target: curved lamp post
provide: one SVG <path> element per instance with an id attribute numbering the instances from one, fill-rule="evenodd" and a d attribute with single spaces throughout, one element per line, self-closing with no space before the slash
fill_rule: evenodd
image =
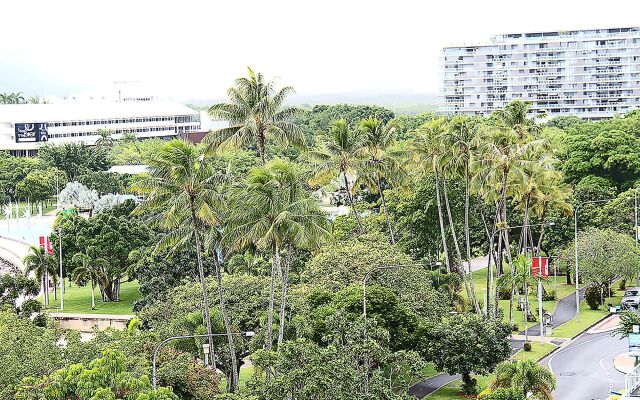
<path id="1" fill-rule="evenodd" d="M 170 337 L 163 340 L 157 345 L 153 355 L 152 366 L 152 373 L 153 389 L 156 390 L 157 388 L 157 373 L 156 362 L 159 351 L 163 345 L 171 341 L 180 339 L 197 338 L 207 338 L 210 336 L 214 336 L 218 337 L 228 335 L 225 333 L 219 333 L 210 335 L 206 334 L 190 335 L 176 336 Z M 246 332 L 232 333 L 232 335 L 247 337 L 251 337 L 255 336 L 255 332 L 251 331 Z"/>

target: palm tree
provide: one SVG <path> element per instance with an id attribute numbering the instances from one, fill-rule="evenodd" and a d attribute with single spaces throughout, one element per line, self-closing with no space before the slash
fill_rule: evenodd
<path id="1" fill-rule="evenodd" d="M 202 309 L 209 345 L 213 346 L 209 299 L 204 274 L 204 268 L 202 259 L 204 232 L 208 223 L 218 214 L 219 186 L 224 177 L 216 173 L 211 163 L 201 150 L 192 144 L 181 140 L 172 140 L 160 148 L 149 163 L 149 174 L 136 182 L 133 187 L 138 191 L 147 195 L 146 200 L 136 209 L 136 213 L 150 212 L 153 224 L 168 231 L 157 247 L 158 251 L 169 248 L 173 249 L 194 244 L 197 261 L 199 278 L 202 289 Z M 221 313 L 223 317 L 230 353 L 232 373 L 231 391 L 237 390 L 237 362 L 231 329 L 224 305 L 223 288 L 220 284 L 219 289 Z"/>
<path id="2" fill-rule="evenodd" d="M 18 92 L 14 93 L 10 93 L 8 97 L 10 105 L 11 104 L 22 104 L 26 103 L 25 97 L 24 96 L 22 92 Z"/>
<path id="3" fill-rule="evenodd" d="M 435 181 L 436 199 L 442 243 L 447 271 L 451 271 L 448 248 L 445 231 L 443 215 L 441 202 L 439 177 L 442 173 L 440 158 L 444 152 L 441 142 L 436 139 L 447 130 L 446 121 L 444 118 L 438 118 L 424 124 L 415 131 L 416 137 L 412 145 L 412 150 L 414 155 L 414 159 L 423 171 L 432 171 Z"/>
<path id="4" fill-rule="evenodd" d="M 96 131 L 96 135 L 99 136 L 95 143 L 96 146 L 102 146 L 109 147 L 113 145 L 114 141 L 113 136 L 112 138 L 113 131 L 104 129 L 99 129 Z"/>
<path id="5" fill-rule="evenodd" d="M 464 221 L 464 230 L 466 249 L 466 258 L 469 268 L 468 272 L 469 276 L 471 299 L 477 314 L 480 314 L 480 307 L 475 294 L 474 282 L 472 277 L 469 211 L 471 188 L 470 184 L 471 180 L 470 167 L 473 162 L 477 152 L 478 144 L 478 138 L 482 125 L 479 119 L 466 116 L 460 116 L 455 118 L 450 122 L 449 127 L 443 134 L 441 138 L 445 149 L 444 159 L 449 166 L 450 171 L 463 177 L 465 184 Z M 445 188 L 445 196 L 448 213 L 450 216 L 450 210 L 447 193 Z M 453 221 L 450 221 L 454 230 Z"/>
<path id="6" fill-rule="evenodd" d="M 320 209 L 318 203 L 305 190 L 301 182 L 301 177 L 294 164 L 277 159 L 268 163 L 265 167 L 257 168 L 251 171 L 244 186 L 234 188 L 231 201 L 233 205 L 225 234 L 225 242 L 232 251 L 244 249 L 250 246 L 270 251 L 272 255 L 272 261 L 267 328 L 266 349 L 271 351 L 273 340 L 273 320 L 275 297 L 275 281 L 278 274 L 282 275 L 282 286 L 278 340 L 278 346 L 282 346 L 284 335 L 285 314 L 289 259 L 294 248 L 317 246 L 322 238 L 329 235 L 327 218 Z M 287 256 L 283 268 L 280 251 L 287 249 Z M 270 377 L 270 372 L 267 368 L 267 381 Z"/>
<path id="7" fill-rule="evenodd" d="M 79 286 L 84 286 L 88 281 L 91 285 L 91 310 L 96 310 L 95 299 L 95 288 L 100 280 L 103 279 L 101 269 L 96 266 L 101 265 L 107 265 L 106 261 L 102 259 L 98 259 L 94 260 L 89 256 L 87 251 L 87 254 L 78 253 L 74 254 L 73 259 L 77 266 L 73 271 L 71 279 Z"/>
<path id="8" fill-rule="evenodd" d="M 0 94 L 0 104 L 9 104 L 9 94 L 5 92 L 1 93 Z"/>
<path id="9" fill-rule="evenodd" d="M 306 148 L 303 133 L 295 123 L 295 118 L 302 116 L 304 112 L 301 108 L 285 106 L 286 98 L 295 91 L 290 85 L 277 90 L 274 81 L 266 81 L 263 75 L 248 68 L 248 77 L 237 78 L 234 86 L 228 89 L 229 102 L 212 105 L 208 110 L 209 115 L 215 119 L 229 121 L 229 127 L 211 131 L 203 140 L 213 148 L 226 145 L 233 145 L 241 147 L 256 147 L 263 166 L 266 162 L 265 149 L 267 139 L 272 139 L 281 143 L 289 143 L 301 148 Z"/>
<path id="10" fill-rule="evenodd" d="M 556 386 L 556 379 L 553 373 L 543 366 L 532 360 L 524 361 L 506 361 L 498 365 L 495 372 L 495 379 L 491 384 L 491 389 L 494 390 L 500 388 L 512 388 L 522 393 L 525 398 L 531 395 L 531 398 L 538 400 L 553 400 L 552 393 Z"/>
<path id="11" fill-rule="evenodd" d="M 396 145 L 396 126 L 392 123 L 387 124 L 374 117 L 360 121 L 358 125 L 358 130 L 364 134 L 366 138 L 366 154 L 369 158 L 361 164 L 362 168 L 358 174 L 358 180 L 364 184 L 374 193 L 379 193 L 382 207 L 384 213 L 392 244 L 395 244 L 395 236 L 388 212 L 382 184 L 383 180 L 389 184 L 400 181 L 405 178 L 405 171 L 402 164 L 407 152 L 399 150 Z"/>
<path id="12" fill-rule="evenodd" d="M 359 233 L 363 235 L 364 229 L 360 217 L 355 207 L 353 196 L 354 187 L 350 183 L 349 176 L 354 177 L 363 164 L 366 156 L 367 136 L 356 130 L 351 129 L 345 119 L 335 120 L 331 125 L 328 140 L 321 148 L 312 152 L 311 156 L 313 168 L 313 178 L 309 181 L 311 185 L 323 184 L 336 177 L 342 177 L 344 183 L 347 199 L 357 224 Z"/>
<path id="13" fill-rule="evenodd" d="M 42 248 L 34 246 L 29 246 L 29 253 L 24 258 L 23 262 L 25 266 L 25 273 L 28 274 L 33 273 L 37 279 L 42 283 L 42 288 L 44 297 L 45 305 L 49 305 L 49 285 L 48 281 L 50 276 L 53 277 L 55 282 L 57 268 L 56 267 L 56 259 Z"/>

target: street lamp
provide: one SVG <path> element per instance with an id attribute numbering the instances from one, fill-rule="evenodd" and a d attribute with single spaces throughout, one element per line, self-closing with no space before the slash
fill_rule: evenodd
<path id="1" fill-rule="evenodd" d="M 366 285 L 367 281 L 371 275 L 375 272 L 385 269 L 397 269 L 405 267 L 418 267 L 425 266 L 442 265 L 442 262 L 434 262 L 436 263 L 422 264 L 411 264 L 391 265 L 379 266 L 371 269 L 365 272 L 362 283 L 363 291 L 363 313 L 364 327 L 363 332 L 364 336 L 365 350 L 366 354 L 365 355 L 364 365 L 365 369 L 365 394 L 368 395 L 368 369 L 369 371 L 368 352 L 366 346 L 368 340 L 367 327 L 366 293 Z"/>
<path id="2" fill-rule="evenodd" d="M 616 199 L 614 198 L 607 198 L 609 199 L 596 200 L 592 200 L 583 202 L 576 205 L 574 209 L 574 246 L 575 268 L 575 289 L 576 311 L 576 321 L 580 323 L 580 305 L 579 282 L 579 271 L 578 248 L 578 213 L 580 206 L 597 203 L 607 202 Z M 625 197 L 625 199 L 630 200 L 630 197 Z M 637 231 L 636 236 L 637 238 Z"/>
<path id="3" fill-rule="evenodd" d="M 162 346 L 170 341 L 181 339 L 196 338 L 207 338 L 210 336 L 214 336 L 218 337 L 228 335 L 225 333 L 216 333 L 211 335 L 207 334 L 189 335 L 176 336 L 170 337 L 163 340 L 157 345 L 153 355 L 152 364 L 152 371 L 153 389 L 156 390 L 157 388 L 157 373 L 156 362 L 159 351 Z M 247 337 L 251 337 L 255 336 L 255 332 L 251 331 L 246 332 L 232 333 L 230 334 L 240 336 Z M 206 350 L 203 344 L 203 351 L 208 352 L 209 350 L 208 344 Z"/>

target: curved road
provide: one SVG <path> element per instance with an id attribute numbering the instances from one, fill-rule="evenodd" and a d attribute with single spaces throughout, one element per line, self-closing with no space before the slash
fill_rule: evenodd
<path id="1" fill-rule="evenodd" d="M 618 355 L 627 351 L 627 342 L 611 335 L 611 331 L 603 333 L 593 334 L 584 333 L 575 338 L 567 347 L 556 352 L 541 361 L 542 364 L 548 366 L 557 378 L 557 387 L 553 394 L 556 399 L 569 400 L 602 400 L 607 399 L 611 390 L 618 390 L 624 388 L 624 375 L 616 370 L 613 365 L 613 359 Z"/>

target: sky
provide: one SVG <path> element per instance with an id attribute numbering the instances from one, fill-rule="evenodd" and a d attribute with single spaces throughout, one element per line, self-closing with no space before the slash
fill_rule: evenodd
<path id="1" fill-rule="evenodd" d="M 640 0 L 538 0 L 534 1 L 462 0 L 411 1 L 407 0 L 336 0 L 296 1 L 274 0 L 144 1 L 140 0 L 66 1 L 21 1 L 3 1 L 0 7 L 3 34 L 0 40 L 0 92 L 21 90 L 28 95 L 65 94 L 95 90 L 115 81 L 142 81 L 160 96 L 178 99 L 220 99 L 236 77 L 245 74 L 247 65 L 284 85 L 291 85 L 302 95 L 363 92 L 376 93 L 436 93 L 439 86 L 439 57 L 443 46 L 482 42 L 500 33 L 640 25 Z"/>

